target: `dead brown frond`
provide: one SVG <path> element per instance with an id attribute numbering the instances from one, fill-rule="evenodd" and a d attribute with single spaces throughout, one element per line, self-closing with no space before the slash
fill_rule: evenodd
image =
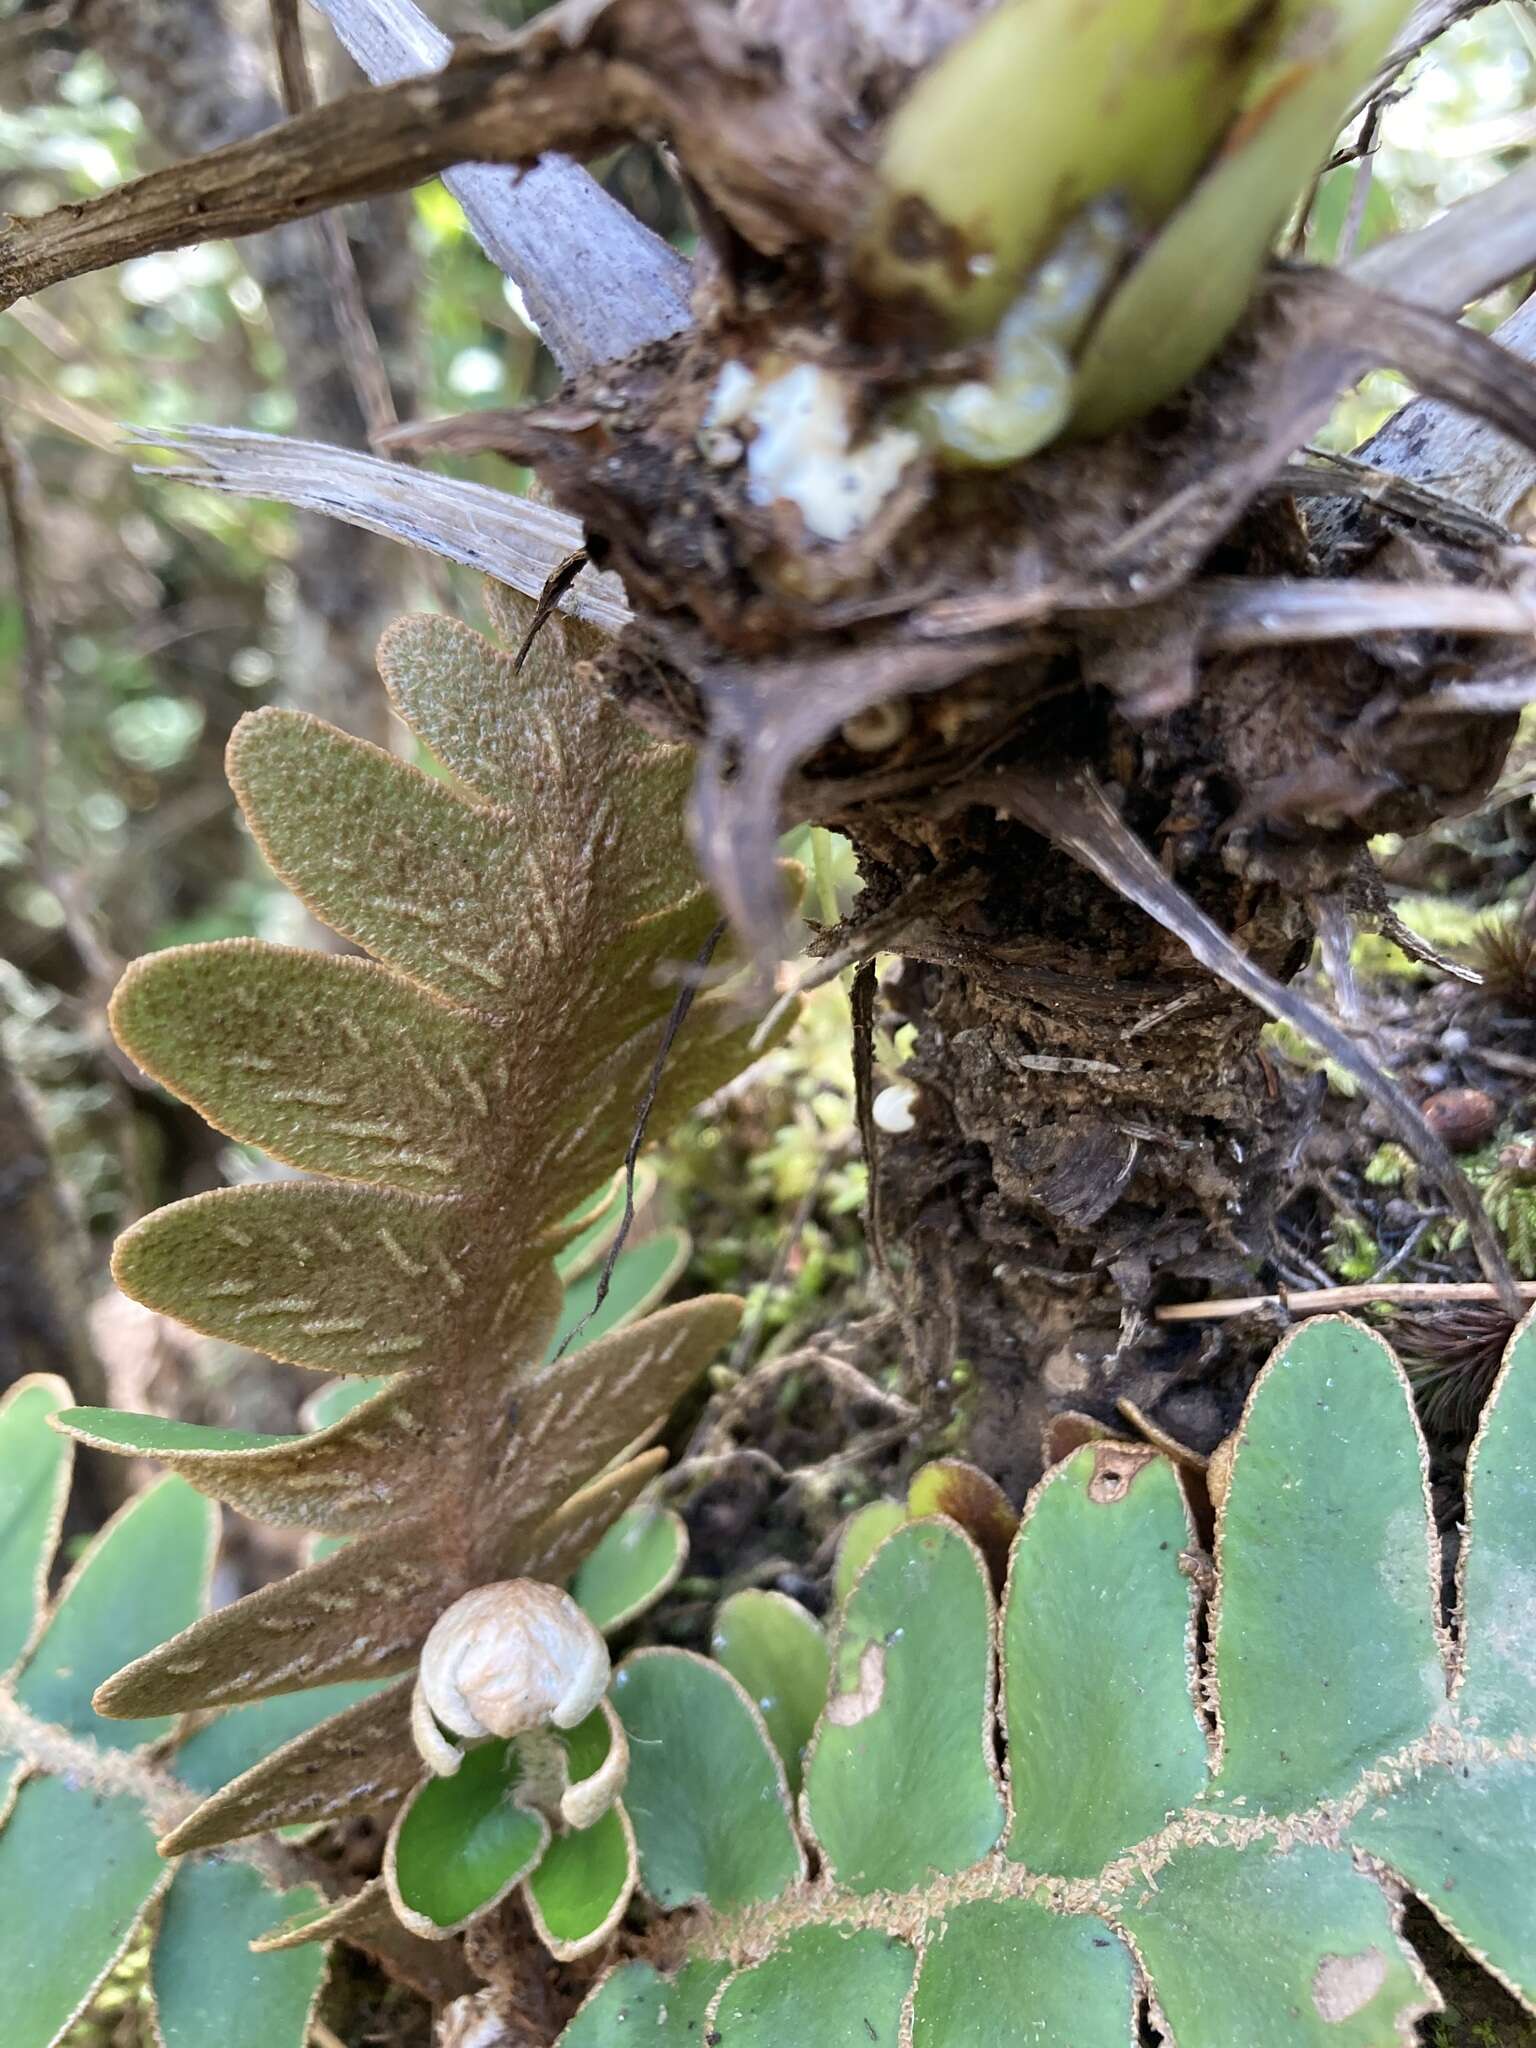
<path id="1" fill-rule="evenodd" d="M 1522 915 L 1487 918 L 1473 934 L 1467 949 L 1471 963 L 1481 976 L 1483 998 L 1525 1015 L 1536 1015 L 1536 933 Z"/>
<path id="2" fill-rule="evenodd" d="M 1438 1438 L 1470 1437 L 1495 1380 L 1515 1323 L 1498 1303 L 1462 1301 L 1405 1318 L 1392 1329 L 1392 1340 L 1411 1382 L 1425 1428 Z"/>

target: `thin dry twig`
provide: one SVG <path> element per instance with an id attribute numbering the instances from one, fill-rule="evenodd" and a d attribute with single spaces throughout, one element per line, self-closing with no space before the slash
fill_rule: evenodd
<path id="1" fill-rule="evenodd" d="M 539 634 L 590 559 L 587 549 L 583 546 L 574 549 L 552 569 L 537 599 L 532 616 L 514 657 L 514 673 L 521 674 Z"/>
<path id="2" fill-rule="evenodd" d="M 864 206 L 869 174 L 834 146 L 729 17 L 688 0 L 613 0 L 601 12 L 557 6 L 508 43 L 462 42 L 437 74 L 351 92 L 271 129 L 38 216 L 14 218 L 0 238 L 0 308 L 56 282 L 137 257 L 221 237 L 254 234 L 353 200 L 409 188 L 469 159 L 530 166 L 549 149 L 590 155 L 634 137 L 671 140 L 701 190 L 750 246 L 777 256 L 805 241 L 838 241 Z"/>
<path id="3" fill-rule="evenodd" d="M 339 213 L 325 212 L 316 221 L 327 280 L 333 299 L 342 350 L 370 444 L 375 447 L 399 421 L 393 393 L 344 225 Z M 310 111 L 318 103 L 298 16 L 298 0 L 269 0 L 271 28 L 285 106 L 290 116 Z"/>
<path id="4" fill-rule="evenodd" d="M 878 1132 L 873 1110 L 874 1041 L 874 1006 L 877 983 L 875 960 L 867 957 L 858 968 L 849 991 L 856 1122 L 866 1170 L 866 1233 L 876 1268 L 889 1286 L 893 1286 L 884 1240 L 879 1191 Z"/>
<path id="5" fill-rule="evenodd" d="M 1492 4 L 1492 0 L 1419 0 L 1399 30 L 1374 80 L 1361 97 L 1365 102 L 1380 94 L 1427 48 L 1456 23 Z"/>
<path id="6" fill-rule="evenodd" d="M 1499 1288 L 1488 1282 L 1449 1283 L 1385 1281 L 1306 1289 L 1285 1289 L 1266 1294 L 1163 1305 L 1152 1312 L 1156 1322 L 1172 1323 L 1225 1320 L 1248 1314 L 1279 1311 L 1294 1315 L 1329 1312 L 1376 1304 L 1427 1305 L 1460 1302 L 1497 1303 L 1518 1318 L 1525 1304 L 1536 1300 L 1536 1282 L 1514 1282 L 1515 1298 L 1511 1303 Z"/>
<path id="7" fill-rule="evenodd" d="M 566 1336 L 555 1353 L 553 1363 L 564 1354 L 603 1305 L 635 1216 L 635 1179 L 639 1156 L 671 1049 L 688 1016 L 703 975 L 727 927 L 723 918 L 712 928 L 693 963 L 694 973 L 683 980 L 670 1012 L 650 1072 L 625 1156 L 625 1200 L 620 1226 L 606 1254 L 592 1306 Z"/>
<path id="8" fill-rule="evenodd" d="M 1371 101 L 1365 112 L 1355 147 L 1355 171 L 1345 218 L 1340 231 L 1336 260 L 1341 265 L 1347 264 L 1353 256 L 1358 242 L 1374 178 L 1375 159 L 1381 120 L 1390 95 L 1381 92 Z"/>
<path id="9" fill-rule="evenodd" d="M 1282 986 L 1249 958 L 1165 871 L 1123 820 L 1090 772 L 1061 781 L 1011 768 L 963 792 L 971 801 L 988 801 L 1048 838 L 1180 940 L 1199 963 L 1274 1018 L 1295 1027 L 1358 1080 L 1396 1136 L 1438 1184 L 1467 1232 L 1479 1263 L 1501 1304 L 1517 1315 L 1521 1298 L 1500 1237 L 1474 1188 L 1409 1096 L 1335 1023 L 1293 989 Z"/>
<path id="10" fill-rule="evenodd" d="M 1310 460 L 1290 464 L 1275 477 L 1267 494 L 1307 498 L 1353 498 L 1372 505 L 1382 512 L 1434 528 L 1448 537 L 1480 546 L 1510 544 L 1518 538 L 1509 527 L 1469 504 L 1352 456 L 1309 445 L 1302 452 Z"/>

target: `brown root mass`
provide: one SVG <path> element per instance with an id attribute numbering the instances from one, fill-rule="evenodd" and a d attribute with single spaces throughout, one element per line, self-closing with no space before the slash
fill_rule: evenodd
<path id="1" fill-rule="evenodd" d="M 1197 966 L 1179 940 L 985 796 L 995 771 L 1095 776 L 1171 878 L 1274 978 L 1285 983 L 1308 958 L 1319 903 L 1373 915 L 1384 902 L 1365 843 L 1475 806 L 1496 779 L 1513 717 L 1425 715 L 1428 696 L 1446 680 L 1499 669 L 1501 643 L 1384 628 L 1367 638 L 1213 647 L 1216 594 L 1239 582 L 1504 587 L 1506 554 L 1474 532 L 1375 515 L 1340 518 L 1338 502 L 1286 493 L 1279 470 L 1359 357 L 1340 335 L 1378 309 L 1333 279 L 1293 273 L 1275 277 L 1246 331 L 1186 400 L 1106 444 L 1057 447 L 1010 473 L 909 473 L 869 530 L 836 547 L 812 542 L 787 504 L 753 505 L 739 465 L 711 461 L 704 415 L 723 362 L 777 357 L 828 361 L 856 379 L 871 411 L 912 365 L 777 305 L 753 319 L 722 289 L 703 325 L 518 416 L 477 417 L 435 438 L 491 444 L 536 467 L 555 499 L 584 520 L 593 559 L 621 574 L 637 618 L 603 668 L 605 680 L 652 729 L 703 747 L 698 823 L 704 853 L 738 922 L 764 937 L 778 916 L 761 887 L 777 831 L 796 816 L 833 823 L 856 843 L 866 884 L 854 925 L 826 939 L 900 953 L 884 989 L 889 1010 L 916 1026 L 917 1127 L 886 1144 L 879 1177 L 886 1239 L 905 1250 L 905 1289 L 920 1378 L 939 1389 L 962 1359 L 975 1375 L 970 1451 L 1015 1490 L 1038 1472 L 1042 1424 L 1060 1406 L 1111 1415 L 1127 1396 L 1201 1449 L 1228 1428 L 1263 1332 L 1152 1324 L 1159 1303 L 1250 1288 L 1275 1250 L 1275 1212 L 1305 1135 L 1301 1089 L 1262 1053 L 1260 1012 Z M 872 706 L 888 707 L 873 727 L 844 729 Z"/>

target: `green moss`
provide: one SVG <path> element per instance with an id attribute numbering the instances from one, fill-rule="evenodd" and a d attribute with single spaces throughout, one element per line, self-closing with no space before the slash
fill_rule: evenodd
<path id="1" fill-rule="evenodd" d="M 1411 1191 L 1416 1188 L 1418 1181 L 1418 1168 L 1410 1153 L 1400 1143 L 1388 1142 L 1379 1147 L 1365 1169 L 1364 1178 L 1369 1185 L 1394 1188 L 1403 1187 Z"/>
<path id="2" fill-rule="evenodd" d="M 1359 1093 L 1359 1085 L 1353 1076 L 1324 1055 L 1316 1046 L 1292 1025 L 1277 1020 L 1264 1026 L 1262 1040 L 1271 1050 L 1290 1064 L 1307 1072 L 1324 1072 L 1331 1092 L 1352 1100 Z"/>
<path id="3" fill-rule="evenodd" d="M 1536 1279 L 1536 1171 L 1507 1162 L 1512 1152 L 1529 1148 L 1534 1141 L 1531 1133 L 1521 1132 L 1513 1139 L 1499 1138 L 1463 1162 L 1469 1179 L 1481 1194 L 1487 1213 L 1504 1239 L 1511 1264 L 1523 1279 Z M 1448 1237 L 1451 1249 L 1459 1249 L 1468 1241 L 1465 1226 L 1458 1224 Z"/>
<path id="4" fill-rule="evenodd" d="M 1325 1265 L 1341 1280 L 1347 1283 L 1361 1283 L 1373 1277 L 1381 1261 L 1380 1247 L 1368 1231 L 1353 1219 L 1341 1216 L 1335 1220 L 1331 1242 L 1323 1254 Z"/>

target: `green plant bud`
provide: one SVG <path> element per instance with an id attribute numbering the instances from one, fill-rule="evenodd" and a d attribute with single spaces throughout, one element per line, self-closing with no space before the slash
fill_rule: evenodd
<path id="1" fill-rule="evenodd" d="M 1210 166 L 1108 304 L 1080 362 L 1074 433 L 1101 434 L 1138 417 L 1176 392 L 1210 358 L 1240 318 L 1277 234 L 1317 166 L 1324 159 L 1360 88 L 1370 80 L 1408 10 L 1401 0 L 1342 0 L 1332 9 L 1318 10 L 1306 0 L 1285 0 L 1266 33 L 1235 118 Z"/>

